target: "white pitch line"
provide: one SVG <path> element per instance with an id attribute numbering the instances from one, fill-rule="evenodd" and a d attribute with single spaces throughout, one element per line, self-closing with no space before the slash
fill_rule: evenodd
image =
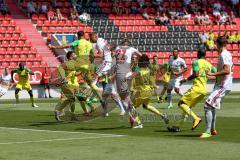
<path id="1" fill-rule="evenodd" d="M 94 135 L 109 136 L 123 136 L 125 135 L 111 134 L 106 134 L 96 133 L 80 132 L 63 131 L 60 131 L 46 130 L 30 129 L 20 128 L 14 128 L 4 127 L 0 127 L 0 129 L 11 130 L 27 131 L 40 132 L 44 132 L 59 133 L 64 133 L 79 134 L 83 134 Z"/>
<path id="2" fill-rule="evenodd" d="M 11 142 L 3 142 L 1 143 L 0 141 L 0 145 L 6 145 L 17 144 L 21 144 L 36 143 L 47 142 L 60 141 L 64 141 L 79 140 L 93 139 L 108 138 L 113 138 L 122 137 L 125 135 L 106 135 L 106 136 L 90 137 L 74 138 L 58 139 L 49 139 L 45 140 L 31 141 L 27 141 Z"/>

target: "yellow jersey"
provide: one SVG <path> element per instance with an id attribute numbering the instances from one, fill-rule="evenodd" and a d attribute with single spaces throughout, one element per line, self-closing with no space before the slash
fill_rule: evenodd
<path id="1" fill-rule="evenodd" d="M 18 83 L 21 84 L 30 83 L 29 78 L 30 69 L 29 69 L 26 67 L 25 66 L 23 70 L 18 69 L 20 68 L 13 70 L 13 73 L 17 73 L 19 78 L 19 79 Z"/>
<path id="2" fill-rule="evenodd" d="M 199 76 L 195 78 L 194 78 L 193 82 L 193 86 L 192 87 L 194 91 L 199 93 L 206 94 L 207 92 L 207 84 L 208 78 L 206 74 L 207 69 L 208 70 L 212 72 L 216 72 L 216 68 L 212 66 L 213 65 L 204 59 L 198 59 L 193 62 L 193 71 L 199 72 Z"/>
<path id="3" fill-rule="evenodd" d="M 88 41 L 85 39 L 79 39 L 81 40 L 77 40 L 73 42 L 72 41 L 72 45 L 75 49 L 75 52 L 78 58 L 80 58 L 84 61 L 81 62 L 90 62 L 89 56 L 94 54 L 94 51 L 92 43 Z"/>
<path id="4" fill-rule="evenodd" d="M 206 44 L 209 48 L 213 48 L 214 46 L 214 40 L 207 40 Z"/>
<path id="5" fill-rule="evenodd" d="M 151 77 L 150 79 L 151 73 L 149 69 L 150 68 L 139 68 L 138 72 L 137 70 L 138 74 L 135 79 L 134 81 L 135 83 L 134 85 L 136 90 L 143 91 L 147 91 L 152 90 L 152 89 L 155 84 L 152 84 Z"/>
<path id="6" fill-rule="evenodd" d="M 75 69 L 74 66 L 75 61 L 74 60 L 70 60 L 65 63 L 68 69 L 66 72 L 66 80 L 67 78 L 68 85 L 72 85 L 77 87 L 78 85 L 79 87 L 78 78 L 77 76 L 75 76 L 76 71 L 73 69 Z"/>

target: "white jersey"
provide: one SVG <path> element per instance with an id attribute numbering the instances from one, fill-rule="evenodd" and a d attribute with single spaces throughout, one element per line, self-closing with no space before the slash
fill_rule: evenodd
<path id="1" fill-rule="evenodd" d="M 123 60 L 126 62 L 124 63 L 129 63 L 130 65 L 132 58 L 133 54 L 139 52 L 138 50 L 132 47 L 126 46 L 120 46 L 116 48 L 117 60 Z"/>
<path id="2" fill-rule="evenodd" d="M 103 61 L 112 62 L 112 58 L 111 53 L 107 40 L 106 40 L 102 38 L 98 38 L 97 42 L 96 43 L 96 49 L 101 52 L 103 53 Z"/>
<path id="3" fill-rule="evenodd" d="M 216 85 L 223 87 L 226 89 L 231 90 L 232 84 L 233 75 L 232 68 L 233 67 L 232 56 L 230 52 L 226 50 L 223 50 L 220 55 L 218 61 L 217 70 L 220 71 L 223 69 L 224 65 L 229 65 L 230 69 L 230 74 L 221 76 L 217 76 Z"/>
<path id="4" fill-rule="evenodd" d="M 185 62 L 182 58 L 178 57 L 177 59 L 174 59 L 174 57 L 170 57 L 169 64 L 170 69 L 172 73 L 175 72 L 180 72 L 183 68 L 186 69 L 187 67 L 186 63 Z M 183 76 L 183 74 L 179 76 L 178 77 L 172 74 L 171 73 L 171 78 L 182 78 Z"/>
<path id="5" fill-rule="evenodd" d="M 10 85 L 11 81 L 11 76 L 9 73 L 8 75 L 2 74 L 1 77 L 1 86 L 5 86 L 8 87 Z"/>

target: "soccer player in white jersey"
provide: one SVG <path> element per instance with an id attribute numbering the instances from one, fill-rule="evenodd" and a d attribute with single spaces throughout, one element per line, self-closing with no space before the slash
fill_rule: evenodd
<path id="1" fill-rule="evenodd" d="M 174 90 L 177 94 L 181 96 L 183 95 L 180 90 L 180 81 L 184 78 L 183 75 L 187 70 L 187 66 L 184 60 L 180 57 L 177 49 L 174 49 L 173 52 L 173 56 L 170 57 L 169 62 L 169 68 L 171 73 L 170 78 L 170 79 L 167 91 L 168 103 L 168 109 L 172 108 L 173 107 L 172 102 L 172 91 L 174 88 Z"/>
<path id="2" fill-rule="evenodd" d="M 90 40 L 93 44 L 94 48 L 96 48 L 98 52 L 98 54 L 99 54 L 103 55 L 101 64 L 100 64 L 98 69 L 97 72 L 96 71 L 98 77 L 106 74 L 109 69 L 110 71 L 112 62 L 112 57 L 111 53 L 110 46 L 108 43 L 108 41 L 102 38 L 99 38 L 97 33 L 96 32 L 92 32 L 90 35 Z"/>
<path id="3" fill-rule="evenodd" d="M 132 128 L 133 126 L 135 121 L 132 115 L 133 104 L 130 98 L 130 88 L 131 80 L 128 79 L 132 72 L 131 64 L 132 56 L 134 55 L 141 56 L 142 54 L 136 49 L 130 46 L 131 44 L 131 42 L 127 39 L 123 39 L 120 46 L 117 47 L 115 52 L 116 61 L 115 70 L 116 78 L 117 90 L 123 103 L 124 107 L 128 109 L 130 116 L 130 123 Z"/>
<path id="4" fill-rule="evenodd" d="M 217 68 L 217 73 L 213 73 L 207 72 L 208 77 L 209 76 L 214 76 L 216 77 L 216 81 L 215 86 L 213 91 L 207 99 L 204 106 L 206 123 L 206 131 L 199 137 L 202 138 L 208 138 L 212 136 L 217 134 L 217 132 L 215 128 L 216 118 L 216 109 L 220 109 L 221 102 L 224 97 L 231 91 L 232 85 L 233 74 L 232 69 L 233 66 L 232 57 L 231 53 L 226 49 L 227 41 L 226 37 L 220 36 L 217 40 L 217 48 L 219 52 L 219 56 Z"/>
<path id="5" fill-rule="evenodd" d="M 13 83 L 11 83 L 11 75 L 8 67 L 6 67 L 4 72 L 0 77 L 0 97 L 1 97 L 7 93 L 8 89 L 13 87 Z"/>
<path id="6" fill-rule="evenodd" d="M 112 52 L 115 50 L 116 46 L 109 44 L 106 39 L 105 41 L 103 38 L 99 38 L 97 33 L 96 32 L 92 32 L 90 35 L 90 39 L 93 44 L 98 51 L 98 53 L 102 54 L 103 56 L 102 62 L 97 71 L 96 70 L 97 75 L 96 80 L 100 77 L 103 77 L 104 81 L 102 84 L 103 84 L 103 93 L 102 95 L 104 99 L 103 101 L 104 107 L 104 111 L 103 116 L 108 116 L 107 107 L 107 98 L 111 95 L 112 98 L 116 103 L 120 109 L 121 111 L 120 115 L 124 115 L 125 114 L 125 110 L 117 92 L 114 86 L 114 81 L 107 79 L 109 78 L 109 74 L 112 67 Z"/>

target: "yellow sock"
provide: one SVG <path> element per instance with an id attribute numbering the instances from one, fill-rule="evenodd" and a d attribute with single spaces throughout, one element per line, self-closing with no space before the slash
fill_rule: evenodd
<path id="1" fill-rule="evenodd" d="M 63 68 L 60 64 L 57 68 L 58 71 L 60 76 L 61 76 L 62 79 L 65 79 L 66 77 L 64 68 Z"/>
<path id="2" fill-rule="evenodd" d="M 190 107 L 185 104 L 181 104 L 179 107 L 187 114 L 189 115 L 194 119 L 200 118 L 190 109 Z"/>
<path id="3" fill-rule="evenodd" d="M 138 125 L 142 124 L 139 116 L 136 116 L 134 120 L 134 121 L 138 123 Z"/>
<path id="4" fill-rule="evenodd" d="M 162 116 L 162 113 L 155 108 L 155 107 L 148 105 L 145 107 L 143 108 L 155 114 Z"/>
<path id="5" fill-rule="evenodd" d="M 15 94 L 16 103 L 18 104 L 19 102 L 19 95 L 17 94 Z"/>
<path id="6" fill-rule="evenodd" d="M 30 102 L 31 100 L 32 105 L 34 105 L 34 98 L 32 97 L 30 97 Z"/>

